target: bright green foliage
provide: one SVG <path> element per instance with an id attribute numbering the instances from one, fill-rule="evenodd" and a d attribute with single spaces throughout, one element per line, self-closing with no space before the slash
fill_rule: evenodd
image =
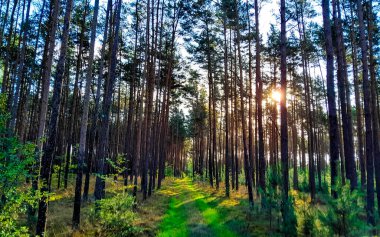
<path id="1" fill-rule="evenodd" d="M 293 202 L 293 200 L 290 196 L 288 199 L 283 201 L 282 203 L 282 207 L 280 207 L 284 210 L 282 211 L 283 215 L 282 232 L 284 235 L 285 236 L 297 236 L 297 220 L 295 212 Z"/>
<path id="2" fill-rule="evenodd" d="M 98 201 L 97 204 L 98 211 L 95 214 L 95 210 L 93 211 L 93 215 L 97 224 L 100 224 L 101 232 L 109 236 L 132 236 L 138 233 L 139 229 L 135 228 L 133 225 L 133 221 L 135 220 L 136 216 L 133 210 L 134 201 L 134 197 L 126 194 L 118 194 L 113 197 L 104 199 Z"/>
<path id="3" fill-rule="evenodd" d="M 356 190 L 351 191 L 349 183 L 342 185 L 339 181 L 335 188 L 338 195 L 338 199 L 334 199 L 330 197 L 326 197 L 327 206 L 327 210 L 320 212 L 320 219 L 323 224 L 327 229 L 329 235 L 350 236 L 360 236 L 367 235 L 369 228 L 365 221 L 364 205 L 363 200 L 363 194 Z"/>
<path id="4" fill-rule="evenodd" d="M 35 206 L 37 203 L 37 196 L 33 195 L 32 191 L 27 192 L 23 192 L 15 187 L 8 191 L 3 197 L 4 198 L 1 203 L 2 207 L 0 213 L 0 236 L 8 237 L 23 236 L 29 236 L 28 232 L 29 230 L 27 226 L 22 226 L 19 219 L 21 215 L 26 213 L 28 209 L 28 206 Z"/>
<path id="5" fill-rule="evenodd" d="M 298 176 L 299 180 L 298 190 L 305 192 L 309 192 L 309 186 L 308 175 L 309 175 L 307 170 L 302 170 L 301 168 L 298 172 Z"/>
<path id="6" fill-rule="evenodd" d="M 106 160 L 107 162 L 112 168 L 115 172 L 115 174 L 122 174 L 126 169 L 124 165 L 125 164 L 124 157 L 122 154 L 118 154 L 116 157 L 115 161 L 112 160 L 108 158 Z"/>
<path id="7" fill-rule="evenodd" d="M 317 214 L 316 210 L 312 204 L 311 203 L 311 199 L 309 194 L 303 193 L 298 193 L 295 191 L 293 191 L 294 195 L 297 196 L 295 203 L 295 208 L 297 213 L 297 217 L 299 229 L 299 232 L 304 236 L 317 236 L 316 231 L 317 233 L 316 226 L 316 220 Z"/>
<path id="8" fill-rule="evenodd" d="M 280 193 L 277 187 L 279 180 L 276 168 L 270 167 L 268 170 L 266 183 L 267 183 L 266 193 L 262 194 L 262 201 L 268 212 L 270 219 L 270 226 L 272 229 L 272 222 L 275 216 L 279 213 L 280 209 Z M 262 193 L 263 192 L 260 188 L 260 192 Z"/>
<path id="9" fill-rule="evenodd" d="M 0 205 L 0 236 L 28 236 L 28 229 L 26 226 L 22 226 L 19 220 L 21 215 L 26 213 L 29 206 L 35 206 L 37 199 L 37 195 L 31 192 L 27 187 L 22 186 L 27 178 L 31 178 L 29 173 L 29 169 L 32 165 L 34 161 L 34 157 L 35 145 L 30 143 L 23 144 L 15 137 L 8 130 L 6 126 L 10 117 L 8 112 L 6 110 L 6 99 L 5 95 L 1 95 L 0 98 L 0 194 L 1 198 Z"/>

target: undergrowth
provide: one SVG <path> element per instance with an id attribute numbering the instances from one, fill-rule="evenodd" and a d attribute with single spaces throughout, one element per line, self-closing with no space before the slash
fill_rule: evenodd
<path id="1" fill-rule="evenodd" d="M 133 210 L 134 202 L 133 196 L 126 194 L 117 194 L 115 196 L 97 201 L 97 208 L 92 210 L 92 220 L 95 224 L 99 226 L 98 234 L 102 236 L 113 236 L 118 237 L 131 236 L 135 236 L 141 232 L 140 228 L 134 226 L 133 223 L 136 218 L 136 215 Z"/>

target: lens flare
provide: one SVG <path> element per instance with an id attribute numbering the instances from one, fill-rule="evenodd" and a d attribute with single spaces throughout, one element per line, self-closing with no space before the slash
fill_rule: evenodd
<path id="1" fill-rule="evenodd" d="M 282 95 L 281 95 L 280 91 L 276 90 L 273 90 L 271 94 L 272 99 L 277 102 L 280 102 L 281 100 Z"/>

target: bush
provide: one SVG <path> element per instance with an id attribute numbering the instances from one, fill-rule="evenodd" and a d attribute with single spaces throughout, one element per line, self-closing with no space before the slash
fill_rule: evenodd
<path id="1" fill-rule="evenodd" d="M 134 197 L 126 194 L 118 194 L 113 197 L 101 200 L 96 202 L 96 213 L 93 209 L 93 216 L 95 216 L 97 224 L 99 224 L 101 228 L 100 232 L 105 234 L 108 236 L 133 236 L 140 232 L 140 230 L 132 225 L 134 220 L 135 220 L 136 216 L 132 209 L 134 204 Z"/>
<path id="2" fill-rule="evenodd" d="M 311 195 L 300 192 L 293 190 L 292 193 L 292 197 L 294 197 L 295 201 L 294 203 L 297 214 L 297 217 L 300 235 L 303 236 L 318 236 L 318 234 L 316 229 L 317 213 L 315 207 L 312 205 L 310 196 Z"/>
<path id="3" fill-rule="evenodd" d="M 309 182 L 308 175 L 308 170 L 299 169 L 299 175 L 298 173 L 299 181 L 298 190 L 304 192 L 310 192 Z"/>
<path id="4" fill-rule="evenodd" d="M 349 236 L 360 236 L 367 235 L 370 228 L 364 220 L 365 219 L 363 197 L 364 196 L 360 191 L 356 190 L 351 191 L 349 181 L 346 185 L 342 185 L 339 181 L 335 188 L 339 198 L 335 199 L 329 196 L 325 197 L 327 205 L 327 211 L 320 212 L 319 216 L 322 223 L 327 229 L 330 235 Z"/>
<path id="5" fill-rule="evenodd" d="M 30 189 L 28 192 L 22 192 L 16 188 L 12 188 L 6 193 L 5 198 L 6 202 L 1 203 L 3 204 L 0 213 L 0 236 L 7 237 L 16 237 L 14 236 L 21 237 L 26 237 L 30 236 L 28 227 L 21 224 L 19 219 L 22 214 L 25 214 L 30 206 L 36 206 L 37 202 L 37 195 L 34 195 Z"/>
<path id="6" fill-rule="evenodd" d="M 261 194 L 262 198 L 262 204 L 265 209 L 267 209 L 270 220 L 270 229 L 272 229 L 272 223 L 275 217 L 279 217 L 278 214 L 280 211 L 281 194 L 278 190 L 277 184 L 278 186 L 279 182 L 279 176 L 276 168 L 270 167 L 268 170 L 268 176 L 267 174 L 268 179 L 266 181 L 266 187 L 265 194 L 262 189 L 258 189 Z M 279 225 L 279 220 L 278 223 Z"/>
<path id="7" fill-rule="evenodd" d="M 30 143 L 22 144 L 12 133 L 7 127 L 10 116 L 6 109 L 6 96 L 4 95 L 0 95 L 0 198 L 0 236 L 28 236 L 29 227 L 23 226 L 20 222 L 20 216 L 26 213 L 28 208 L 35 205 L 37 203 L 38 197 L 37 193 L 32 192 L 28 187 L 24 187 L 25 180 L 31 177 L 29 169 L 35 161 L 34 157 L 35 145 Z"/>
<path id="8" fill-rule="evenodd" d="M 282 233 L 286 236 L 297 236 L 297 220 L 294 208 L 293 201 L 292 197 L 290 196 L 287 200 L 283 200 L 282 202 L 281 209 L 283 218 L 282 229 Z"/>

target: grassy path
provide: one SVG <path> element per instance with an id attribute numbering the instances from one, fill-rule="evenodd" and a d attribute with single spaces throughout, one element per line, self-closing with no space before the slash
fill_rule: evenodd
<path id="1" fill-rule="evenodd" d="M 137 217 L 133 224 L 139 230 L 136 236 L 141 237 L 151 237 L 155 236 L 166 237 L 224 237 L 237 236 L 241 237 L 260 236 L 272 236 L 277 232 L 269 227 L 269 219 L 265 212 L 258 213 L 249 209 L 246 191 L 243 187 L 239 191 L 233 190 L 229 199 L 225 197 L 223 183 L 218 191 L 207 183 L 193 182 L 190 177 L 182 179 L 167 177 L 164 181 L 161 189 L 155 191 L 151 197 L 142 202 L 142 192 L 137 192 L 138 206 L 136 213 Z M 82 208 L 81 215 L 81 229 L 73 232 L 71 226 L 74 186 L 74 178 L 70 179 L 68 189 L 57 190 L 50 200 L 47 236 L 61 236 L 82 237 L 99 236 L 101 229 L 91 217 L 93 202 L 86 203 Z M 116 181 L 112 178 L 107 180 L 107 197 L 123 192 L 125 188 L 122 179 Z M 95 177 L 90 178 L 90 187 L 94 187 Z M 90 193 L 94 192 L 91 188 Z M 132 190 L 132 186 L 128 188 Z"/>
<path id="2" fill-rule="evenodd" d="M 218 202 L 215 202 L 215 198 L 208 194 L 192 183 L 191 179 L 187 178 L 183 179 L 176 179 L 170 184 L 166 191 L 172 193 L 176 193 L 170 199 L 168 208 L 159 226 L 158 237 L 200 236 L 204 237 L 213 236 L 221 236 L 226 237 L 239 235 L 229 228 L 225 223 L 225 221 L 218 208 Z"/>

